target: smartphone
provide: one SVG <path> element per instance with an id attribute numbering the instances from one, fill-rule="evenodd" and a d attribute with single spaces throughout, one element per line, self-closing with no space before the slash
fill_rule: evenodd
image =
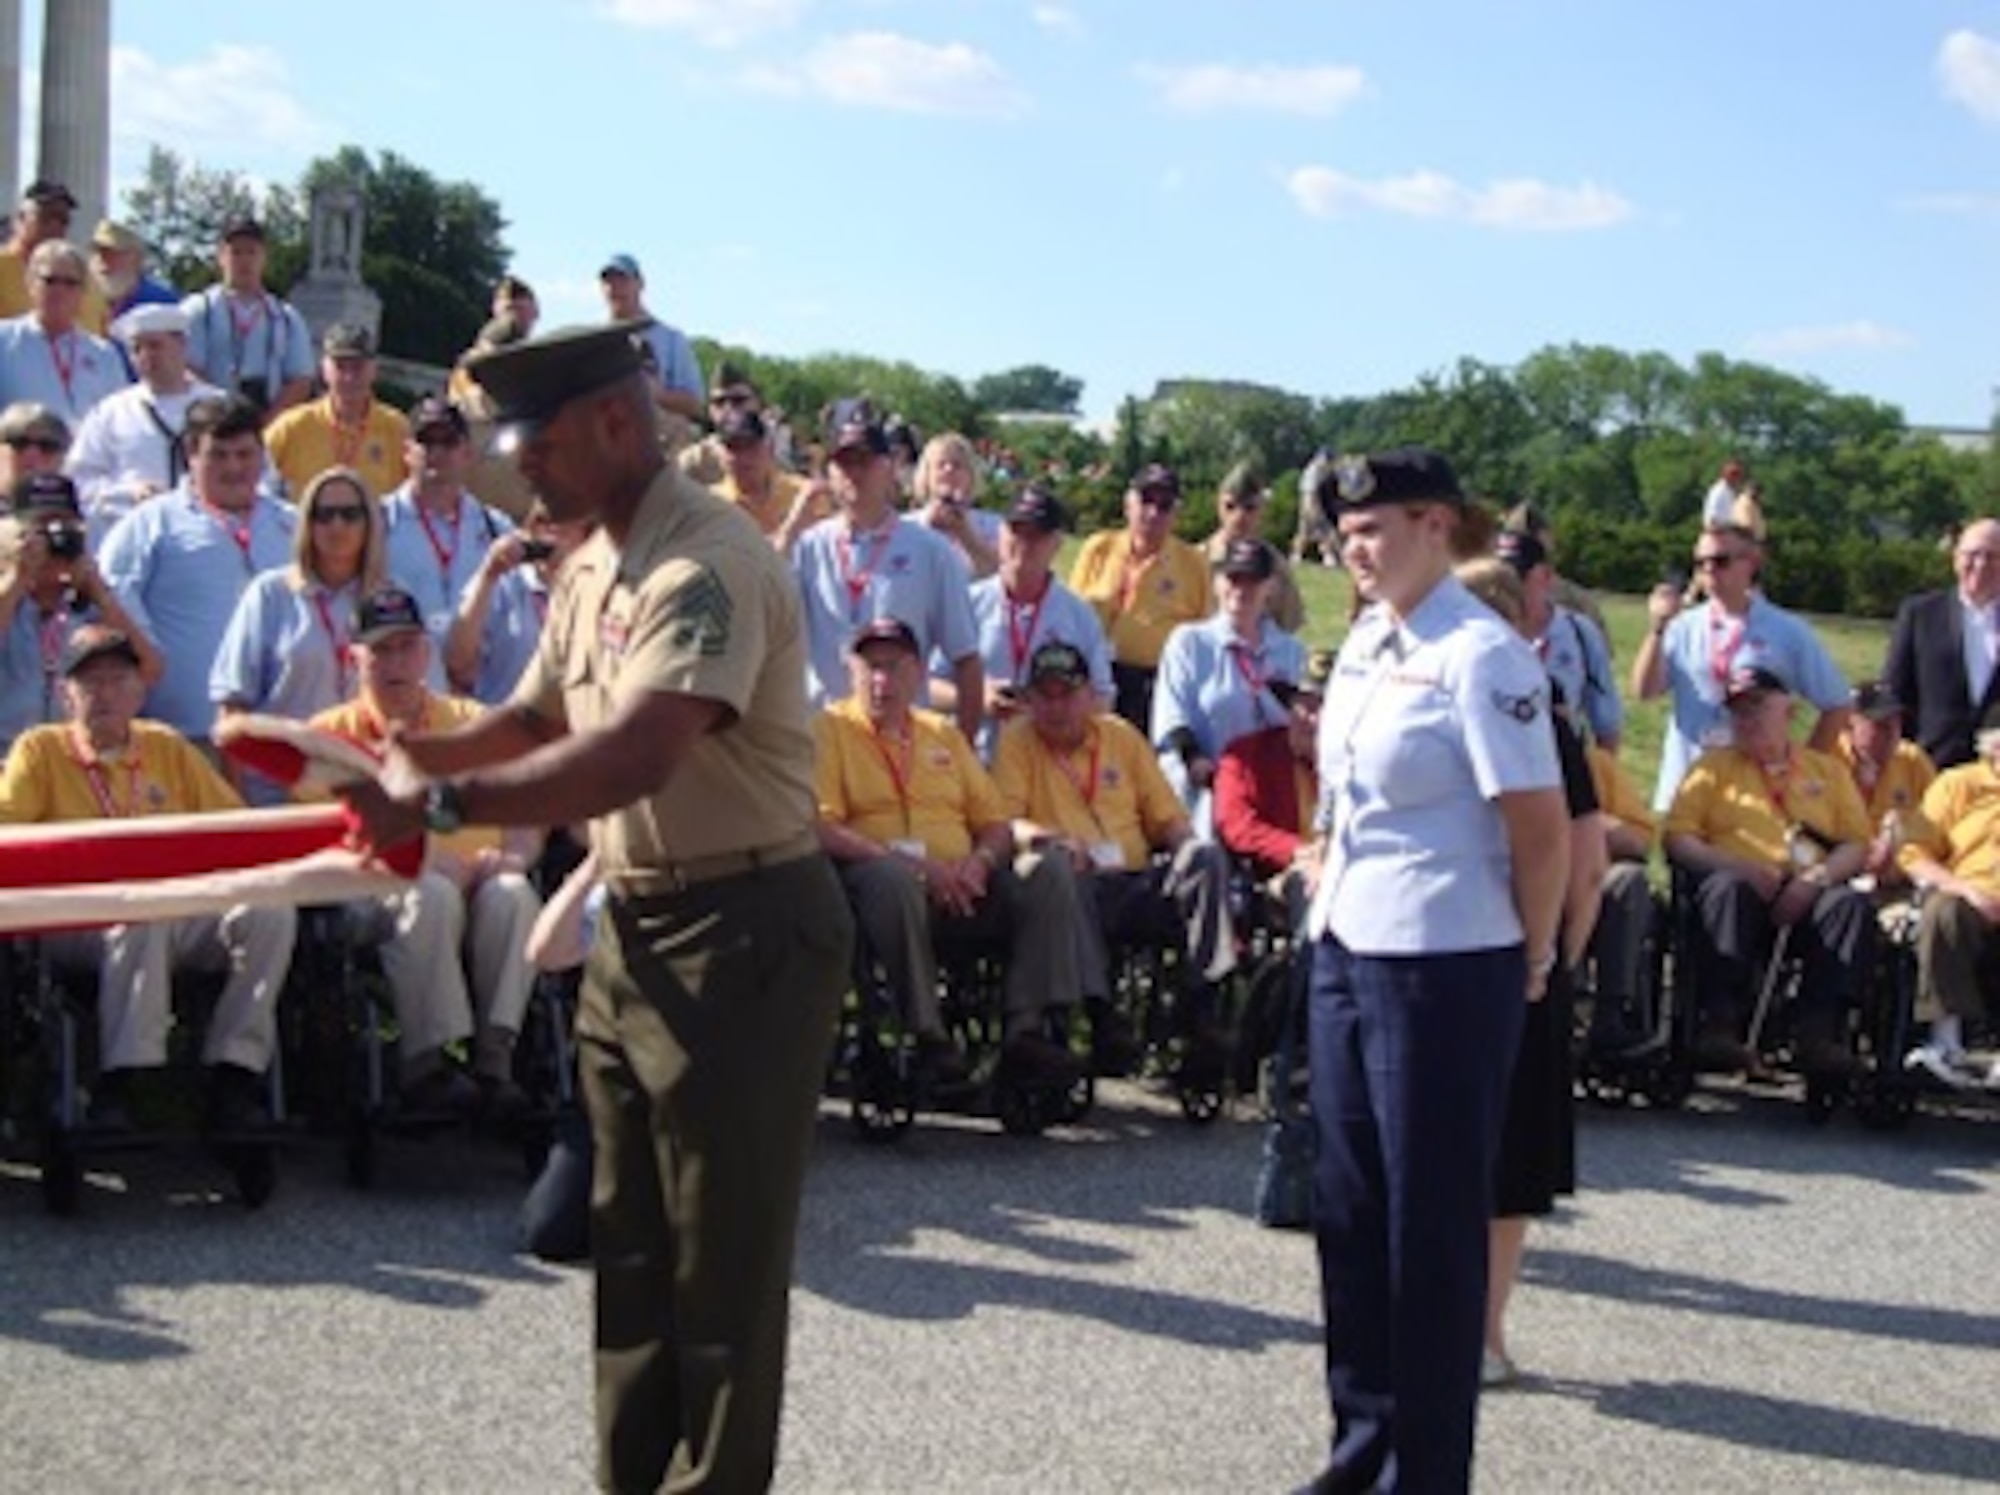
<path id="1" fill-rule="evenodd" d="M 552 541 L 537 539 L 524 539 L 521 546 L 522 561 L 531 563 L 542 561 L 550 558 L 554 553 L 555 547 Z"/>
<path id="2" fill-rule="evenodd" d="M 1689 574 L 1685 569 L 1671 565 L 1662 571 L 1661 584 L 1672 589 L 1676 594 L 1685 593 L 1689 580 Z"/>

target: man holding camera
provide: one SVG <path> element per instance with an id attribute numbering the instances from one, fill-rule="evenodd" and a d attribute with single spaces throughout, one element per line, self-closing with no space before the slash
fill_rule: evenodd
<path id="1" fill-rule="evenodd" d="M 314 370 L 314 350 L 311 334 L 297 309 L 265 288 L 266 245 L 264 227 L 247 215 L 227 223 L 217 252 L 222 281 L 180 303 L 189 318 L 189 363 L 201 377 L 248 400 L 267 421 L 309 397 Z"/>
<path id="2" fill-rule="evenodd" d="M 0 688 L 0 757 L 27 728 L 64 718 L 61 663 L 71 637 L 86 622 L 102 622 L 130 639 L 142 680 L 150 687 L 163 668 L 158 652 L 134 625 L 87 552 L 84 522 L 73 483 L 58 472 L 24 475 L 9 490 L 14 523 L 4 545 L 8 560 L 0 570 Z"/>

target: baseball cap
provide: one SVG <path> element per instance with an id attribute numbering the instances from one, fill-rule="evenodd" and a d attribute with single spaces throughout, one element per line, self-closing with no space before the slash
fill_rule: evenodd
<path id="1" fill-rule="evenodd" d="M 138 651 L 127 634 L 122 631 L 99 624 L 88 624 L 76 630 L 66 646 L 61 663 L 61 673 L 66 678 L 73 677 L 91 663 L 104 658 L 120 658 L 135 667 L 141 665 Z"/>
<path id="2" fill-rule="evenodd" d="M 1181 485 L 1177 474 L 1173 468 L 1163 463 L 1149 463 L 1139 469 L 1130 480 L 1129 487 L 1141 493 L 1156 492 L 1169 494 L 1177 502 L 1181 495 Z"/>
<path id="3" fill-rule="evenodd" d="M 1072 526 L 1072 519 L 1068 510 L 1054 493 L 1036 484 L 1030 484 L 1023 487 L 1006 512 L 1004 522 L 1011 527 L 1028 527 L 1044 534 L 1068 531 Z"/>
<path id="4" fill-rule="evenodd" d="M 1385 505 L 1424 502 L 1442 502 L 1463 507 L 1466 498 L 1451 465 L 1438 453 L 1422 447 L 1404 447 L 1368 455 L 1342 455 L 1332 460 L 1325 475 L 1320 499 L 1325 512 L 1336 514 Z"/>
<path id="5" fill-rule="evenodd" d="M 497 445 L 502 449 L 518 445 L 571 401 L 638 373 L 641 367 L 638 334 L 644 324 L 635 319 L 603 325 L 564 328 L 541 336 L 478 351 L 465 359 L 463 369 L 493 400 Z"/>
<path id="6" fill-rule="evenodd" d="M 1318 699 L 1323 698 L 1332 673 L 1335 657 L 1331 650 L 1317 649 L 1309 654 L 1303 677 L 1297 681 L 1279 679 L 1270 682 L 1268 689 L 1288 708 L 1301 696 L 1308 696 Z"/>
<path id="7" fill-rule="evenodd" d="M 1046 681 L 1056 681 L 1073 687 L 1088 685 L 1090 681 L 1089 663 L 1080 649 L 1066 642 L 1052 641 L 1043 644 L 1035 650 L 1029 661 L 1028 682 L 1030 686 Z"/>
<path id="8" fill-rule="evenodd" d="M 607 258 L 599 272 L 599 279 L 612 275 L 622 275 L 637 279 L 643 279 L 638 262 L 631 254 L 622 252 L 613 254 Z"/>
<path id="9" fill-rule="evenodd" d="M 469 422 L 464 413 L 452 401 L 433 395 L 420 400 L 410 411 L 409 424 L 412 437 L 420 437 L 427 432 L 447 428 L 461 439 L 469 434 Z"/>
<path id="10" fill-rule="evenodd" d="M 865 449 L 879 455 L 886 455 L 891 449 L 883 420 L 866 397 L 848 397 L 835 401 L 829 410 L 825 424 L 827 445 L 830 456 L 853 450 Z"/>
<path id="11" fill-rule="evenodd" d="M 240 215 L 227 221 L 219 237 L 224 243 L 240 238 L 252 239 L 261 243 L 265 241 L 266 235 L 264 227 L 258 219 L 249 215 Z"/>
<path id="12" fill-rule="evenodd" d="M 372 644 L 399 633 L 425 630 L 420 607 L 410 592 L 393 586 L 377 589 L 362 600 L 357 610 L 354 641 L 364 644 Z"/>
<path id="13" fill-rule="evenodd" d="M 1495 538 L 1494 555 L 1505 563 L 1519 576 L 1525 576 L 1536 567 L 1548 561 L 1546 546 L 1530 532 L 1518 529 L 1503 529 Z"/>
<path id="14" fill-rule="evenodd" d="M 726 409 L 715 421 L 716 436 L 726 446 L 749 446 L 762 442 L 768 434 L 766 425 L 760 413 L 753 408 L 736 406 Z"/>
<path id="15" fill-rule="evenodd" d="M 1763 665 L 1740 666 L 1731 672 L 1727 679 L 1724 694 L 1725 704 L 1732 707 L 1772 692 L 1789 694 L 1789 687 L 1777 673 Z"/>
<path id="16" fill-rule="evenodd" d="M 1882 680 L 1873 680 L 1857 686 L 1852 693 L 1852 704 L 1854 711 L 1861 715 L 1878 721 L 1902 714 L 1905 707 L 1889 683 Z"/>
<path id="17" fill-rule="evenodd" d="M 322 339 L 322 351 L 325 356 L 336 359 L 350 358 L 359 359 L 373 358 L 376 353 L 374 339 L 367 328 L 358 324 L 336 323 L 327 328 Z"/>
<path id="18" fill-rule="evenodd" d="M 72 212 L 78 207 L 78 201 L 66 184 L 54 179 L 39 178 L 30 182 L 21 194 L 21 201 L 47 205 L 60 206 Z"/>
<path id="19" fill-rule="evenodd" d="M 859 654 L 870 644 L 887 643 L 898 645 L 913 655 L 918 655 L 921 651 L 916 633 L 909 624 L 897 618 L 885 615 L 876 618 L 862 625 L 854 634 L 850 643 L 850 653 Z"/>
<path id="20" fill-rule="evenodd" d="M 14 483 L 9 498 L 13 512 L 24 517 L 32 515 L 59 516 L 79 521 L 83 518 L 77 490 L 72 478 L 52 471 L 20 475 Z"/>
<path id="21" fill-rule="evenodd" d="M 1276 573 L 1276 555 L 1272 548 L 1260 540 L 1240 539 L 1230 542 L 1225 551 L 1219 570 L 1222 576 L 1262 581 L 1271 578 Z"/>
<path id="22" fill-rule="evenodd" d="M 67 423 L 49 407 L 32 401 L 17 401 L 0 410 L 0 443 L 39 439 L 56 443 L 66 449 L 71 441 L 71 432 Z"/>
<path id="23" fill-rule="evenodd" d="M 145 247 L 145 240 L 133 230 L 110 219 L 99 220 L 88 241 L 92 247 L 114 251 L 142 251 Z"/>

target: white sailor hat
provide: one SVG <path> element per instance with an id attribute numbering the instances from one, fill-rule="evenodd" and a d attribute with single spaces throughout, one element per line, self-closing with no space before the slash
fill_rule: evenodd
<path id="1" fill-rule="evenodd" d="M 113 335 L 122 342 L 129 343 L 141 334 L 177 333 L 185 335 L 189 329 L 189 319 L 179 306 L 171 303 L 149 303 L 133 307 L 115 320 L 111 328 Z"/>

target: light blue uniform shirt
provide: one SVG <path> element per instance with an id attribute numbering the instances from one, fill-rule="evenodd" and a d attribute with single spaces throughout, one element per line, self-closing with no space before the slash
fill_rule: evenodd
<path id="1" fill-rule="evenodd" d="M 1107 710 L 1114 693 L 1108 643 L 1095 610 L 1051 574 L 1040 604 L 1015 605 L 1009 600 L 999 574 L 972 583 L 970 600 L 986 682 L 1010 683 L 1025 691 L 1029 664 L 1034 652 L 1045 644 L 1060 642 L 1078 648 L 1088 663 L 1091 683 Z M 977 747 L 983 759 L 990 757 L 995 741 L 995 723 L 988 717 L 982 724 Z M 949 677 L 948 662 L 933 655 L 933 674 Z M 964 556 L 953 545 L 951 553 L 962 562 Z"/>
<path id="2" fill-rule="evenodd" d="M 1670 711 L 1652 807 L 1662 813 L 1669 807 L 1683 776 L 1703 751 L 1730 742 L 1729 725 L 1723 703 L 1723 680 L 1734 670 L 1758 665 L 1774 672 L 1793 694 L 1823 711 L 1849 705 L 1849 684 L 1807 623 L 1755 593 L 1740 627 L 1711 603 L 1681 611 L 1667 626 L 1661 644 Z"/>
<path id="3" fill-rule="evenodd" d="M 99 555 L 100 570 L 120 601 L 165 657 L 164 675 L 149 695 L 143 715 L 163 721 L 191 739 L 206 741 L 211 735 L 215 713 L 208 686 L 215 657 L 242 595 L 258 574 L 289 563 L 297 517 L 293 506 L 260 493 L 248 514 L 247 547 L 183 485 L 133 510 L 112 528 Z"/>
<path id="4" fill-rule="evenodd" d="M 1299 681 L 1305 673 L 1306 652 L 1301 642 L 1266 617 L 1260 620 L 1260 640 L 1253 649 L 1236 640 L 1228 620 L 1218 613 L 1200 622 L 1174 627 L 1163 646 L 1153 698 L 1149 736 L 1170 783 L 1184 802 L 1194 804 L 1181 753 L 1169 746 L 1169 736 L 1183 728 L 1193 734 L 1202 755 L 1213 761 L 1238 737 L 1286 721 L 1287 711 L 1268 688 L 1269 681 Z"/>
<path id="5" fill-rule="evenodd" d="M 1352 952 L 1370 956 L 1465 953 L 1520 945 L 1524 937 L 1512 896 L 1510 849 L 1496 798 L 1499 794 L 1561 787 L 1546 674 L 1528 644 L 1453 577 L 1445 577 L 1398 627 L 1379 603 L 1358 618 L 1340 652 L 1322 709 L 1318 749 L 1321 783 L 1331 811 L 1328 853 L 1307 925 L 1315 937 L 1331 932 Z"/>
<path id="6" fill-rule="evenodd" d="M 46 614 L 31 596 L 21 598 L 0 653 L 0 759 L 10 749 L 14 740 L 29 727 L 62 720 L 66 714 L 61 688 L 61 660 L 71 634 L 95 617 L 95 609 L 72 610 L 66 603 Z"/>
<path id="7" fill-rule="evenodd" d="M 437 651 L 442 651 L 460 601 L 479 570 L 488 550 L 499 538 L 515 531 L 514 523 L 503 514 L 479 502 L 469 492 L 461 492 L 456 525 L 433 519 L 427 524 L 407 483 L 383 500 L 387 573 L 415 598 Z"/>
<path id="8" fill-rule="evenodd" d="M 79 328 L 52 340 L 31 314 L 0 321 L 0 407 L 22 400 L 43 404 L 63 418 L 73 430 L 99 401 L 127 386 L 130 380 L 119 352 L 108 342 Z"/>
<path id="9" fill-rule="evenodd" d="M 278 297 L 265 292 L 252 315 L 242 316 L 253 303 L 236 303 L 219 284 L 183 299 L 180 307 L 189 320 L 187 356 L 189 366 L 212 383 L 235 392 L 245 380 L 265 380 L 267 398 L 274 398 L 284 382 L 312 378 L 317 370 L 313 339 L 299 311 Z"/>
<path id="10" fill-rule="evenodd" d="M 893 617 L 910 626 L 917 635 L 920 657 L 928 659 L 934 650 L 952 663 L 980 652 L 968 587 L 948 541 L 917 521 L 898 515 L 873 532 L 850 540 L 845 516 L 830 517 L 807 530 L 794 547 L 793 566 L 802 590 L 808 642 L 808 693 L 815 708 L 840 700 L 850 694 L 849 647 L 858 628 L 878 617 Z"/>
<path id="11" fill-rule="evenodd" d="M 658 379 L 664 387 L 686 392 L 702 400 L 706 399 L 705 380 L 689 341 L 682 331 L 655 319 L 644 329 L 643 336 L 653 352 L 658 368 Z"/>
<path id="12" fill-rule="evenodd" d="M 500 705 L 509 699 L 539 644 L 548 602 L 548 591 L 530 566 L 524 565 L 507 572 L 496 585 L 485 622 L 479 666 L 471 696 L 485 705 Z"/>
<path id="13" fill-rule="evenodd" d="M 1599 740 L 1618 738 L 1622 734 L 1623 706 L 1613 672 L 1608 643 L 1594 621 L 1556 604 L 1539 652 L 1550 677 L 1561 690 L 1561 697 L 1570 709 L 1573 723 L 1588 727 L 1589 735 Z"/>

